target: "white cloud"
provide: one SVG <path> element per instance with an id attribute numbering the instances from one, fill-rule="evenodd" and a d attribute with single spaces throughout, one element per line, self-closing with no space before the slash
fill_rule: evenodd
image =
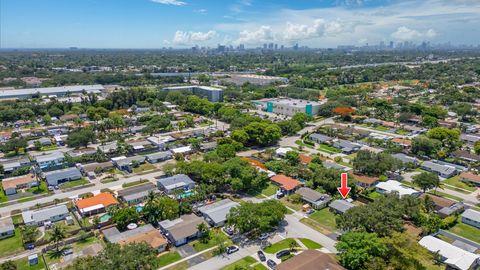
<path id="1" fill-rule="evenodd" d="M 203 32 L 196 32 L 176 31 L 176 32 L 173 39 L 173 43 L 179 45 L 188 45 L 192 43 L 193 42 L 202 42 L 210 40 L 216 37 L 216 31 L 210 30 L 211 31 Z"/>
<path id="2" fill-rule="evenodd" d="M 274 34 L 272 30 L 271 26 L 262 25 L 261 27 L 256 30 L 251 31 L 247 30 L 244 30 L 239 33 L 239 37 L 236 41 L 237 44 L 243 44 L 241 43 L 250 44 L 257 44 L 263 42 L 270 41 L 274 39 Z"/>
<path id="3" fill-rule="evenodd" d="M 176 0 L 150 0 L 153 2 L 166 5 L 183 6 L 187 4 L 187 3 L 182 1 Z"/>
<path id="4" fill-rule="evenodd" d="M 414 29 L 409 28 L 405 26 L 400 26 L 402 27 L 398 27 L 396 31 L 391 34 L 391 37 L 398 41 L 411 41 L 423 39 L 430 39 L 435 37 L 436 36 L 436 32 L 432 29 L 430 29 L 423 33 Z"/>
<path id="5" fill-rule="evenodd" d="M 202 14 L 206 14 L 207 13 L 207 9 L 196 9 L 198 10 L 194 10 L 194 12 Z"/>

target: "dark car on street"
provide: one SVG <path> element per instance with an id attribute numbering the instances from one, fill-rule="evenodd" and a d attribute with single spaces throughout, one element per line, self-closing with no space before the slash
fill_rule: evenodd
<path id="1" fill-rule="evenodd" d="M 266 260 L 266 256 L 265 255 L 262 251 L 258 251 L 257 254 L 260 260 L 261 262 L 262 260 L 262 262 Z"/>

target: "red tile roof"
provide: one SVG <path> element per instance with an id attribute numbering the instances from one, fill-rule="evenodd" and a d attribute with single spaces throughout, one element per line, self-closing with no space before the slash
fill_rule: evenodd
<path id="1" fill-rule="evenodd" d="M 99 194 L 92 197 L 80 200 L 76 202 L 76 205 L 78 209 L 83 209 L 97 205 L 101 204 L 105 207 L 109 207 L 107 206 L 118 204 L 118 202 L 111 193 L 107 192 L 104 192 Z"/>
<path id="2" fill-rule="evenodd" d="M 279 174 L 272 177 L 271 178 L 272 181 L 279 185 L 283 188 L 288 191 L 292 190 L 298 187 L 303 185 L 303 183 L 299 181 L 284 175 Z"/>

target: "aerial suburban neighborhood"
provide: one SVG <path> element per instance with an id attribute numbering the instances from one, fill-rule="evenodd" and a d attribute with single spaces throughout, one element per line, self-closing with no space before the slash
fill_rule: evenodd
<path id="1" fill-rule="evenodd" d="M 0 270 L 84 270 L 88 269 L 125 270 L 267 270 L 480 270 L 480 35 L 462 29 L 478 30 L 480 1 L 262 1 L 230 0 L 224 2 L 164 0 L 113 1 L 1 0 L 0 5 L 0 261 Z M 218 22 L 207 32 L 201 30 L 211 19 Z M 164 36 L 175 24 L 174 40 Z M 34 23 L 32 13 L 44 17 Z M 279 17 L 267 19 L 274 10 Z M 190 25 L 189 31 L 177 30 Z"/>

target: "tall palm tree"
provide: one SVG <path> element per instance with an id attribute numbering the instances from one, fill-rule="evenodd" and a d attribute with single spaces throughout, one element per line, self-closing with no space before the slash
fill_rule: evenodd
<path id="1" fill-rule="evenodd" d="M 50 232 L 49 233 L 49 240 L 55 244 L 56 251 L 58 252 L 59 250 L 59 244 L 62 240 L 66 238 L 66 231 L 64 227 L 60 225 L 53 225 L 53 226 Z"/>

